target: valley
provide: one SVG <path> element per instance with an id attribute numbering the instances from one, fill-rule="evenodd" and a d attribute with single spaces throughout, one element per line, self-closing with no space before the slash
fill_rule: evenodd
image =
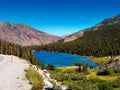
<path id="1" fill-rule="evenodd" d="M 70 35 L 58 40 L 56 36 L 45 33 L 41 31 L 37 31 L 37 30 L 33 28 L 23 24 L 15 24 L 7 22 L 1 21 L 0 22 L 0 53 L 3 55 L 14 55 L 23 59 L 24 59 L 33 65 L 40 68 L 40 70 L 46 70 L 50 73 L 50 77 L 56 80 L 59 84 L 55 84 L 57 83 L 51 81 L 51 82 L 53 86 L 52 90 L 57 89 L 57 90 L 61 90 L 61 86 L 65 87 L 70 90 L 119 90 L 120 88 L 120 36 L 119 38 L 120 32 L 120 14 L 109 19 L 106 19 L 98 24 L 90 28 L 88 28 Z M 27 71 L 28 75 L 27 76 L 29 81 L 31 82 L 32 88 L 38 88 L 35 90 L 41 90 L 45 86 L 42 80 L 42 76 L 31 68 L 30 67 Z M 93 63 L 100 65 L 97 67 L 90 66 L 88 61 L 82 60 L 85 62 L 78 61 L 78 59 L 82 59 L 84 58 L 79 56 L 83 56 L 87 58 Z M 34 52 L 38 52 L 39 59 L 35 56 Z M 34 77 L 34 74 L 37 79 L 35 81 L 30 79 L 30 78 Z M 0 57 L 0 65 L 2 61 L 3 63 L 3 58 Z M 74 62 L 75 57 L 75 56 L 80 58 L 77 58 Z M 71 66 L 72 64 L 74 68 L 69 67 L 67 66 Z M 17 76 L 13 72 L 13 76 Z M 49 90 L 50 86 L 45 90 Z M 41 55 L 40 52 L 44 52 Z M 70 65 L 70 59 L 72 63 Z M 62 62 L 63 64 L 61 65 L 61 60 Z M 62 66 L 61 68 L 57 66 Z M 4 71 L 2 68 L 0 70 Z M 0 66 L 0 67 L 4 67 L 5 66 Z M 49 60 L 53 60 L 53 62 L 51 61 Z M 43 61 L 46 60 L 46 62 Z M 41 57 L 43 56 L 44 58 Z M 56 67 L 55 64 L 57 65 Z M 33 73 L 30 72 L 35 72 Z"/>

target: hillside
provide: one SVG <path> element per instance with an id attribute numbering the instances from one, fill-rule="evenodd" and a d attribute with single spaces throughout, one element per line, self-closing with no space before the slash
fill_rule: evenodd
<path id="1" fill-rule="evenodd" d="M 108 24 L 103 25 L 97 24 L 99 25 L 97 29 L 97 30 L 92 29 L 88 29 L 84 31 L 84 35 L 78 38 L 77 39 L 70 42 L 61 42 L 63 41 L 56 43 L 52 44 L 39 47 L 36 47 L 37 50 L 41 50 L 54 51 L 70 53 L 81 55 L 89 56 L 93 55 L 91 56 L 109 56 L 120 55 L 120 35 L 119 37 L 120 33 L 120 23 L 115 21 L 119 19 L 112 20 L 115 18 L 112 19 L 109 19 L 107 23 Z M 118 15 L 117 19 L 119 17 Z M 105 22 L 104 20 L 103 22 Z M 120 19 L 119 20 L 120 22 Z"/>
<path id="2" fill-rule="evenodd" d="M 31 27 L 24 24 L 17 24 L 1 21 L 0 22 L 0 39 L 13 43 L 22 45 L 23 46 L 38 45 L 40 45 L 52 43 L 57 41 L 57 38 L 56 37 L 43 32 L 37 30 Z"/>
<path id="3" fill-rule="evenodd" d="M 119 23 L 120 23 L 120 15 L 118 15 L 111 18 L 108 18 L 104 20 L 98 24 L 90 28 L 85 29 L 77 32 L 68 36 L 63 39 L 64 42 L 67 42 L 75 40 L 83 36 L 84 36 L 86 30 L 87 31 L 94 31 L 99 29 L 103 29 L 101 28 L 105 26 L 115 25 Z"/>

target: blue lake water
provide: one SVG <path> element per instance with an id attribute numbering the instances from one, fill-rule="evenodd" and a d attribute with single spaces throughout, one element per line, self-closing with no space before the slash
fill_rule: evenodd
<path id="1" fill-rule="evenodd" d="M 80 62 L 85 63 L 91 66 L 96 67 L 97 65 L 97 64 L 82 56 L 75 55 L 71 54 L 64 53 L 52 52 L 42 52 L 44 51 L 40 52 L 35 51 L 34 54 L 34 55 L 40 62 L 44 62 L 45 65 L 52 64 L 56 66 L 57 67 L 61 67 L 74 65 L 76 62 Z"/>

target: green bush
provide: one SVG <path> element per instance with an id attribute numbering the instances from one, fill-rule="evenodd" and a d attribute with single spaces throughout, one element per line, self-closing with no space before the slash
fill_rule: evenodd
<path id="1" fill-rule="evenodd" d="M 102 71 L 98 71 L 97 74 L 98 75 L 110 75 L 110 71 L 108 70 L 100 70 Z"/>
<path id="2" fill-rule="evenodd" d="M 114 70 L 113 68 L 114 73 L 120 73 L 120 68 L 115 67 Z"/>
<path id="3" fill-rule="evenodd" d="M 52 71 L 50 71 L 52 77 L 58 81 L 64 81 L 69 79 L 69 76 L 65 74 L 61 73 L 56 73 Z"/>
<path id="4" fill-rule="evenodd" d="M 30 67 L 26 70 L 26 76 L 30 82 L 31 85 L 32 83 L 32 90 L 43 90 L 43 81 L 42 77 L 34 68 Z"/>
<path id="5" fill-rule="evenodd" d="M 62 83 L 68 86 L 70 90 L 99 90 L 97 86 L 96 84 L 96 86 L 89 81 L 85 80 L 86 81 L 82 80 L 78 80 L 80 81 L 65 81 Z"/>
<path id="6" fill-rule="evenodd" d="M 98 78 L 94 78 L 90 80 L 92 84 L 93 82 L 94 84 L 97 83 L 102 83 L 104 81 Z"/>
<path id="7" fill-rule="evenodd" d="M 55 66 L 52 64 L 48 64 L 48 66 L 46 68 L 49 70 L 55 70 Z"/>
<path id="8" fill-rule="evenodd" d="M 103 83 L 99 83 L 98 86 L 99 90 L 113 90 L 113 87 L 111 83 L 107 82 L 101 82 Z"/>
<path id="9" fill-rule="evenodd" d="M 113 87 L 116 88 L 120 88 L 120 76 L 118 79 L 112 82 Z"/>
<path id="10" fill-rule="evenodd" d="M 69 75 L 71 80 L 75 81 L 80 80 L 84 79 L 83 78 L 83 75 L 81 74 L 77 74 L 73 73 Z"/>

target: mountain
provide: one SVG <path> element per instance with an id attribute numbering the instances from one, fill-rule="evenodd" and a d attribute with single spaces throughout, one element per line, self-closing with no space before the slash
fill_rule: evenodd
<path id="1" fill-rule="evenodd" d="M 91 28 L 86 29 L 82 31 L 81 31 L 69 36 L 70 37 L 72 37 L 76 35 L 76 39 L 72 41 L 68 42 L 63 42 L 63 40 L 60 40 L 59 42 L 48 45 L 37 47 L 36 46 L 37 51 L 38 49 L 40 50 L 53 51 L 69 53 L 80 55 L 87 56 L 115 56 L 120 55 L 120 15 L 114 17 L 113 18 L 107 19 L 102 22 Z"/>
<path id="2" fill-rule="evenodd" d="M 55 38 L 56 36 L 57 40 L 63 39 L 61 38 L 63 37 L 59 36 L 54 35 Z"/>
<path id="3" fill-rule="evenodd" d="M 93 30 L 94 31 L 99 29 L 100 28 L 105 27 L 103 26 L 115 25 L 119 23 L 120 23 L 120 15 L 118 15 L 111 18 L 108 18 L 104 20 L 100 23 L 90 28 L 85 29 L 77 32 L 68 36 L 63 39 L 65 43 L 66 42 L 67 42 L 75 40 L 78 38 L 83 36 L 86 30 L 87 31 L 92 31 Z"/>
<path id="4" fill-rule="evenodd" d="M 42 45 L 52 43 L 57 41 L 57 38 L 53 36 L 48 34 L 41 31 L 39 31 L 31 27 L 24 24 L 16 24 L 3 21 L 0 21 L 0 39 L 13 43 L 22 45 L 23 46 L 38 45 Z"/>

